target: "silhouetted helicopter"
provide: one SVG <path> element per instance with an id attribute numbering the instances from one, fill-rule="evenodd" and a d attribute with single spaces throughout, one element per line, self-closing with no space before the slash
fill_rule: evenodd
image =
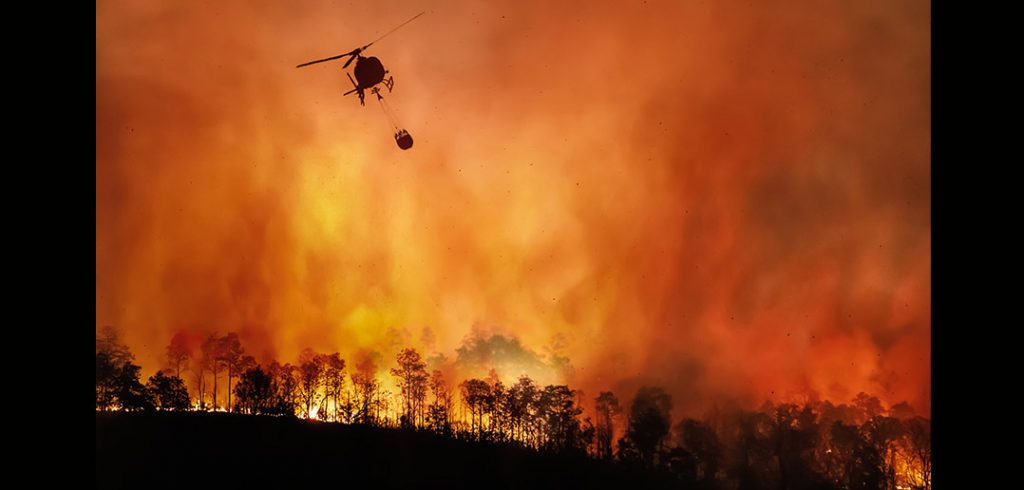
<path id="1" fill-rule="evenodd" d="M 374 44 L 425 13 L 421 12 L 368 44 L 346 53 L 297 65 L 296 69 L 318 63 L 349 57 L 342 68 L 346 69 L 354 60 L 356 61 L 353 71 L 355 75 L 354 81 L 351 74 L 346 73 L 354 88 L 342 95 L 355 93 L 359 96 L 360 104 L 364 106 L 365 92 L 368 90 L 376 96 L 382 108 L 389 118 L 395 132 L 395 138 L 398 146 L 404 150 L 410 148 L 413 143 L 412 137 L 406 130 L 401 128 L 393 112 L 384 100 L 380 92 L 379 84 L 383 84 L 391 92 L 394 86 L 393 77 L 383 78 L 389 73 L 378 58 L 373 56 L 367 57 L 362 56 L 362 52 Z"/>

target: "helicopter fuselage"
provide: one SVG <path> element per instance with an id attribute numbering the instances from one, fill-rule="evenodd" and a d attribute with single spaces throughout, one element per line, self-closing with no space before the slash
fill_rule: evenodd
<path id="1" fill-rule="evenodd" d="M 353 93 L 357 93 L 361 105 L 365 105 L 364 101 L 367 89 L 376 96 L 395 130 L 395 141 L 401 149 L 406 150 L 412 147 L 413 141 L 409 132 L 402 128 L 393 113 L 387 106 L 378 84 L 383 84 L 389 93 L 395 85 L 393 77 L 384 78 L 388 73 L 379 59 L 373 56 L 365 57 L 360 54 L 372 45 L 425 13 L 421 12 L 368 44 L 345 53 L 300 64 L 295 67 L 300 68 L 311 65 L 335 60 L 343 58 L 347 58 L 342 67 L 343 72 L 355 60 L 352 74 L 344 72 L 354 88 L 342 94 L 346 96 Z"/>
<path id="2" fill-rule="evenodd" d="M 387 79 L 383 78 L 387 73 L 379 59 L 375 57 L 368 57 L 358 56 L 354 69 L 356 79 L 352 81 L 354 88 L 343 95 L 347 95 L 354 92 L 358 94 L 361 105 L 364 105 L 365 91 L 370 89 L 379 96 L 378 89 L 374 88 L 377 84 L 383 83 L 390 91 L 394 84 L 392 76 Z"/>
<path id="3" fill-rule="evenodd" d="M 367 57 L 359 56 L 354 69 L 354 74 L 358 83 L 357 87 L 361 90 L 366 90 L 383 81 L 386 73 L 387 73 L 379 59 L 375 57 Z"/>

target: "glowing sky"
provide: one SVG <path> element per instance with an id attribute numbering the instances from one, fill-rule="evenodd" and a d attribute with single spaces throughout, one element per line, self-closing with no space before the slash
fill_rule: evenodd
<path id="1" fill-rule="evenodd" d="M 920 412 L 930 412 L 930 4 L 926 1 L 659 1 L 297 2 L 248 0 L 208 2 L 99 1 L 97 5 L 96 324 L 119 326 L 147 376 L 160 367 L 163 349 L 175 332 L 240 332 L 244 346 L 260 360 L 295 361 L 300 350 L 376 353 L 389 365 L 401 346 L 452 358 L 469 334 L 513 336 L 539 358 L 567 357 L 572 369 L 534 372 L 546 382 L 566 382 L 593 395 L 610 388 L 628 399 L 643 382 L 665 385 L 680 411 L 696 411 L 723 397 L 747 403 L 808 396 L 847 401 L 862 390 L 889 403 L 907 400 Z M 359 47 L 423 10 L 426 14 L 370 48 L 396 79 L 389 102 L 416 142 L 409 152 L 396 148 L 387 119 L 371 96 L 361 108 L 337 62 L 296 69 L 294 65 Z"/>

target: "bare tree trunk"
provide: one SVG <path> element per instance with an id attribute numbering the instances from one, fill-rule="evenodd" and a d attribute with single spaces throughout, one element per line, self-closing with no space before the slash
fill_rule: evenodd
<path id="1" fill-rule="evenodd" d="M 217 407 L 217 371 L 215 368 L 213 371 L 213 410 L 216 411 Z"/>
<path id="2" fill-rule="evenodd" d="M 231 370 L 229 366 L 228 370 L 227 377 L 228 384 L 227 389 L 228 389 L 227 396 L 227 406 L 226 408 L 229 413 L 231 410 Z"/>
<path id="3" fill-rule="evenodd" d="M 204 408 L 205 400 L 205 371 L 201 368 L 200 368 L 198 380 L 199 407 L 200 409 Z"/>

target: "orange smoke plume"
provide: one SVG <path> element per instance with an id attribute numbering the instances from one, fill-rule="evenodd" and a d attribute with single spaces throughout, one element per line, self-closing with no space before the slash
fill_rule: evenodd
<path id="1" fill-rule="evenodd" d="M 923 415 L 930 411 L 930 2 L 682 2 L 643 2 L 588 2 L 585 6 L 540 1 L 339 3 L 219 2 L 215 3 L 100 2 L 97 7 L 96 323 L 119 326 L 146 373 L 163 367 L 164 348 L 175 333 L 238 332 L 248 353 L 263 361 L 294 362 L 303 347 L 353 358 L 377 352 L 382 374 L 404 346 L 457 363 L 460 346 L 472 357 L 473 342 L 501 337 L 517 358 L 507 368 L 584 389 L 590 398 L 609 388 L 628 398 L 642 383 L 666 386 L 680 412 L 695 413 L 721 397 L 744 401 L 825 398 L 847 401 L 863 390 L 891 404 L 907 399 Z M 424 9 L 428 13 L 370 48 L 396 79 L 388 101 L 417 142 L 408 152 L 396 149 L 388 121 L 371 100 L 359 107 L 338 62 L 294 69 L 298 63 L 350 51 Z"/>

